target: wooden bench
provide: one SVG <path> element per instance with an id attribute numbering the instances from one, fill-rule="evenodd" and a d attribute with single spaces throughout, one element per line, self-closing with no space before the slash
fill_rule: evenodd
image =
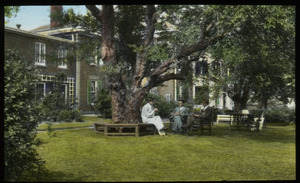
<path id="1" fill-rule="evenodd" d="M 95 132 L 103 132 L 105 136 L 112 135 L 112 136 L 127 135 L 132 135 L 137 137 L 141 135 L 150 134 L 151 134 L 155 135 L 157 132 L 156 127 L 152 124 L 141 123 L 135 124 L 115 123 L 107 123 L 95 122 L 94 124 L 95 128 Z"/>
<path id="2" fill-rule="evenodd" d="M 228 122 L 233 120 L 233 116 L 231 115 L 217 115 L 217 119 L 216 122 L 218 125 L 219 121 L 224 121 Z"/>

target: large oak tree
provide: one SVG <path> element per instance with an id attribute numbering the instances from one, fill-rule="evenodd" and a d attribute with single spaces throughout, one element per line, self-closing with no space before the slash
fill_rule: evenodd
<path id="1" fill-rule="evenodd" d="M 254 21 L 256 26 L 248 26 L 252 28 L 261 28 L 261 30 L 278 24 L 278 20 L 285 21 L 286 12 L 281 10 L 285 7 L 279 6 L 271 11 L 269 6 L 226 6 L 204 5 L 119 5 L 116 6 L 110 5 L 97 6 L 93 5 L 86 5 L 89 11 L 87 15 L 81 16 L 76 16 L 70 9 L 65 14 L 65 22 L 77 26 L 85 27 L 92 32 L 98 32 L 101 36 L 101 46 L 100 51 L 104 66 L 100 69 L 106 76 L 107 85 L 110 91 L 112 100 L 112 116 L 114 122 L 132 123 L 136 123 L 140 121 L 140 107 L 145 97 L 152 88 L 161 85 L 166 81 L 174 79 L 183 80 L 190 71 L 190 66 L 192 62 L 199 60 L 204 53 L 215 46 L 223 44 L 222 40 L 238 40 L 244 37 L 249 41 L 254 34 L 249 34 L 247 27 L 249 21 Z M 237 92 L 232 96 L 238 103 L 249 98 L 238 97 L 242 93 L 247 94 L 249 91 L 243 92 L 242 86 L 251 86 L 246 83 L 233 83 L 234 89 Z M 273 18 L 270 14 L 266 20 L 263 17 L 269 12 L 274 13 L 279 17 Z M 269 33 L 265 32 L 260 35 L 266 35 Z M 176 67 L 178 72 L 173 72 Z M 211 79 L 219 80 L 212 77 L 208 77 Z M 230 60 L 232 64 L 236 61 Z"/>

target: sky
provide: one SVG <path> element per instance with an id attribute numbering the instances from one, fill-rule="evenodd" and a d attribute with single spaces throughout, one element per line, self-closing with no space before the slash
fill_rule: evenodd
<path id="1" fill-rule="evenodd" d="M 49 18 L 50 12 L 50 6 L 21 6 L 19 11 L 16 17 L 8 18 L 10 19 L 5 18 L 5 21 L 9 21 L 8 22 L 5 26 L 16 28 L 16 24 L 21 24 L 21 28 L 20 29 L 29 31 L 41 26 L 50 24 L 50 16 Z M 63 9 L 66 10 L 70 8 L 73 8 L 75 13 L 86 14 L 87 11 L 85 5 L 71 6 L 67 5 L 69 6 L 63 6 Z"/>

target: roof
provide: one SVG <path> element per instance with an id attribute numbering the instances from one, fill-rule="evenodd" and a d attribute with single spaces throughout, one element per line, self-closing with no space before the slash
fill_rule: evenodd
<path id="1" fill-rule="evenodd" d="M 34 29 L 30 30 L 30 32 L 36 32 L 40 31 L 49 30 L 50 28 L 50 24 L 46 25 L 40 26 Z"/>
<path id="2" fill-rule="evenodd" d="M 66 26 L 58 28 L 50 29 L 50 25 L 49 24 L 47 25 L 41 26 L 30 31 L 32 32 L 41 35 L 56 36 L 56 35 L 72 33 L 81 33 L 79 34 L 84 35 L 90 37 L 100 36 L 99 34 L 95 33 L 89 33 L 85 30 L 79 27 L 72 27 Z"/>
<path id="3" fill-rule="evenodd" d="M 74 41 L 73 41 L 66 39 L 56 37 L 47 35 L 43 35 L 35 33 L 28 31 L 23 30 L 9 27 L 5 26 L 5 31 L 8 32 L 18 33 L 19 34 L 28 36 L 32 37 L 48 39 L 56 41 L 69 43 L 73 44 L 76 42 Z"/>

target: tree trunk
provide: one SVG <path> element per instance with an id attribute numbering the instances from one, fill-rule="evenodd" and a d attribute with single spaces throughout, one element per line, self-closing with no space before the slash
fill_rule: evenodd
<path id="1" fill-rule="evenodd" d="M 123 89 L 119 90 L 114 88 L 111 90 L 112 106 L 112 121 L 115 123 L 138 123 L 142 122 L 141 117 L 141 105 L 144 99 L 148 92 L 147 90 L 142 90 L 133 96 L 128 95 L 127 90 Z"/>
<path id="2" fill-rule="evenodd" d="M 249 88 L 248 83 L 244 81 L 240 81 L 239 83 L 235 84 L 233 90 L 230 90 L 230 89 L 227 91 L 229 95 L 229 96 L 234 102 L 234 112 L 238 113 L 243 109 L 245 109 L 249 98 Z"/>

